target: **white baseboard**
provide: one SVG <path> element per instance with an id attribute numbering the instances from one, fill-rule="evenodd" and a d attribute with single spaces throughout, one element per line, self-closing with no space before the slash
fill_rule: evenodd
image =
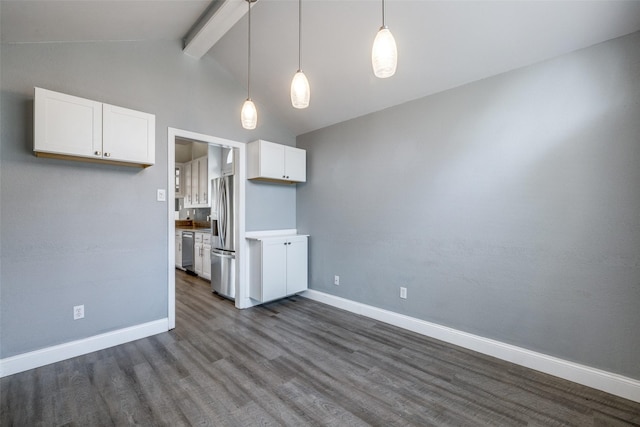
<path id="1" fill-rule="evenodd" d="M 612 373 L 529 350 L 422 320 L 317 291 L 309 290 L 299 294 L 304 297 L 354 313 L 437 339 L 529 368 L 539 371 L 634 401 L 640 402 L 640 381 Z"/>
<path id="2" fill-rule="evenodd" d="M 3 377 L 89 353 L 168 331 L 168 318 L 158 320 L 86 338 L 6 358 L 0 360 L 0 377 Z"/>

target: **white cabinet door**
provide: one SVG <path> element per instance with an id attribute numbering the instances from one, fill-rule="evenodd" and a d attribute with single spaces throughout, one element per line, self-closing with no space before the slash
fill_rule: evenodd
<path id="1" fill-rule="evenodd" d="M 36 152 L 75 156 L 102 159 L 102 103 L 39 88 L 35 88 L 34 113 L 34 151 Z"/>
<path id="2" fill-rule="evenodd" d="M 200 204 L 199 197 L 199 165 L 198 161 L 191 161 L 191 201 L 193 206 L 196 206 Z"/>
<path id="3" fill-rule="evenodd" d="M 176 267 L 182 268 L 182 235 L 181 231 L 176 231 L 175 236 L 175 263 Z"/>
<path id="4" fill-rule="evenodd" d="M 284 239 L 269 239 L 262 241 L 262 296 L 261 301 L 269 301 L 286 296 L 286 257 L 287 241 Z"/>
<path id="5" fill-rule="evenodd" d="M 306 235 L 288 239 L 286 265 L 286 295 L 291 295 L 308 289 L 308 248 Z"/>
<path id="6" fill-rule="evenodd" d="M 183 165 L 184 183 L 184 207 L 190 207 L 193 205 L 192 196 L 192 163 L 188 162 Z"/>
<path id="7" fill-rule="evenodd" d="M 149 165 L 155 164 L 155 116 L 150 114 L 115 106 L 103 103 L 103 157 L 110 160 Z"/>
<path id="8" fill-rule="evenodd" d="M 199 176 L 198 177 L 198 193 L 199 205 L 205 207 L 210 206 L 209 200 L 210 194 L 209 187 L 210 185 L 208 177 L 208 161 L 207 157 L 203 157 L 198 159 L 197 158 Z"/>
<path id="9" fill-rule="evenodd" d="M 202 254 L 203 247 L 202 243 L 194 243 L 194 257 L 195 271 L 197 275 L 202 276 L 203 272 L 203 252 Z"/>
<path id="10" fill-rule="evenodd" d="M 306 151 L 298 148 L 285 146 L 284 151 L 285 175 L 287 180 L 299 182 L 306 182 Z"/>
<path id="11" fill-rule="evenodd" d="M 211 279 L 211 244 L 203 244 L 202 277 L 203 277 L 209 280 Z"/>
<path id="12" fill-rule="evenodd" d="M 259 158 L 259 175 L 264 178 L 281 179 L 285 177 L 284 171 L 285 167 L 284 158 L 284 146 L 266 141 L 260 141 Z"/>

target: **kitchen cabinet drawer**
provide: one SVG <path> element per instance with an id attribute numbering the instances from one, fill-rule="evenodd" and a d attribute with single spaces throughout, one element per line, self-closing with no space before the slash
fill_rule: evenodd
<path id="1" fill-rule="evenodd" d="M 145 167 L 153 165 L 155 161 L 155 115 L 145 113 L 35 87 L 34 108 L 34 151 L 36 156 Z"/>
<path id="2" fill-rule="evenodd" d="M 248 179 L 287 183 L 306 182 L 306 151 L 298 148 L 282 145 L 262 140 L 258 140 L 247 144 Z"/>

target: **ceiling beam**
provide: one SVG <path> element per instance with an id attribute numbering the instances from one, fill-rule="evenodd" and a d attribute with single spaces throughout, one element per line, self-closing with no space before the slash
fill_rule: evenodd
<path id="1" fill-rule="evenodd" d="M 201 58 L 244 16 L 247 12 L 247 0 L 214 0 L 211 5 L 199 20 L 190 30 L 185 39 L 184 53 L 197 59 Z M 251 1 L 251 8 L 256 4 Z"/>

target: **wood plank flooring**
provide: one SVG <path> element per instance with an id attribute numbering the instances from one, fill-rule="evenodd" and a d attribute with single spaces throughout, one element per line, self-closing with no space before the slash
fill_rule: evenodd
<path id="1" fill-rule="evenodd" d="M 211 294 L 208 283 L 178 271 L 176 283 L 176 330 L 0 379 L 0 426 L 118 426 L 129 425 L 162 426 L 204 425 L 219 426 L 367 426 L 640 426 L 640 404 L 482 355 L 298 297 L 288 299 L 247 310 L 236 310 L 231 302 Z"/>

